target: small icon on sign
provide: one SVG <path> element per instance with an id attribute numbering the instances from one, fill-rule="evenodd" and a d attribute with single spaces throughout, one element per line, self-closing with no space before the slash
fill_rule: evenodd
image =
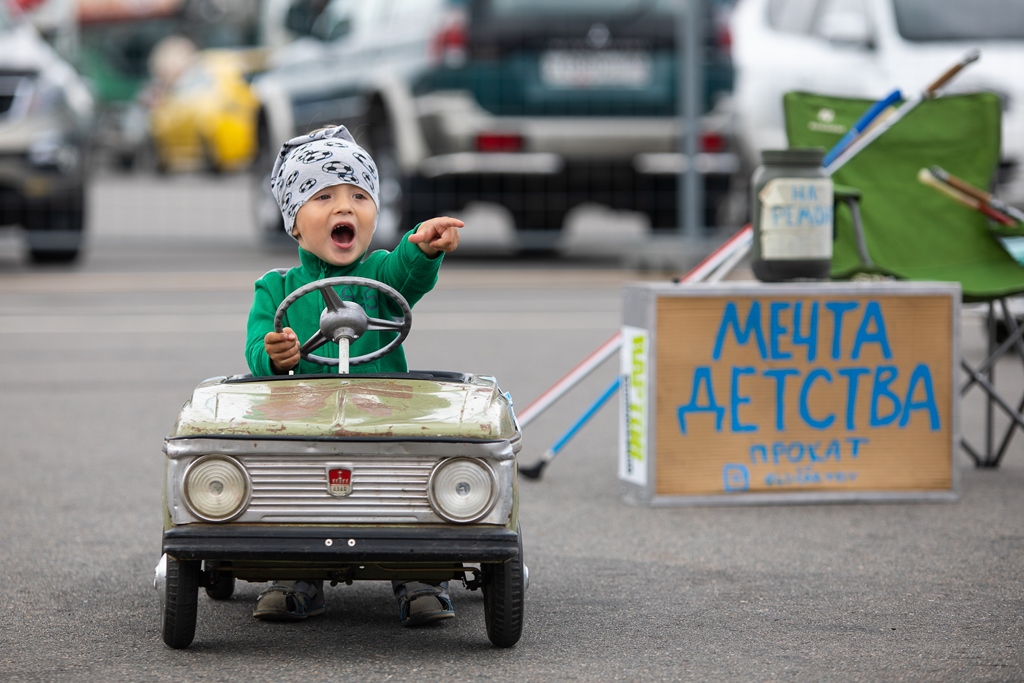
<path id="1" fill-rule="evenodd" d="M 725 492 L 737 492 L 749 490 L 750 484 L 748 468 L 744 465 L 740 464 L 726 464 L 723 468 L 723 483 Z"/>

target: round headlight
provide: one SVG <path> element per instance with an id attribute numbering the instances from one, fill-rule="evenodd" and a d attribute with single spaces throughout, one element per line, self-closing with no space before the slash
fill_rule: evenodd
<path id="1" fill-rule="evenodd" d="M 249 499 L 251 487 L 248 475 L 242 465 L 232 458 L 218 455 L 211 455 L 198 458 L 189 465 L 184 475 L 183 486 L 184 499 L 187 506 L 194 515 L 206 521 L 227 521 L 241 513 Z"/>
<path id="2" fill-rule="evenodd" d="M 486 464 L 480 461 L 466 458 L 456 458 L 443 461 L 433 470 L 428 487 L 428 496 L 431 506 L 438 515 L 451 522 L 467 523 L 475 521 L 486 515 L 494 505 L 496 484 L 493 472 Z"/>

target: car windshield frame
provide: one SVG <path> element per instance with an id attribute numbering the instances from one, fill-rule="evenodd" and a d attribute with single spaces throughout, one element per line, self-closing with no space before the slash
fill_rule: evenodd
<path id="1" fill-rule="evenodd" d="M 906 40 L 916 42 L 997 40 L 1024 40 L 1024 4 L 1018 0 L 973 0 L 970 11 L 966 13 L 962 0 L 892 0 L 898 33 Z"/>

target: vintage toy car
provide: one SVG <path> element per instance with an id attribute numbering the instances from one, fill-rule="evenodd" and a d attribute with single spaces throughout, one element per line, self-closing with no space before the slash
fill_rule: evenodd
<path id="1" fill-rule="evenodd" d="M 401 344 L 412 324 L 409 306 L 396 290 L 375 281 L 349 277 L 320 280 L 294 291 L 277 310 L 276 325 L 280 331 L 284 311 L 300 297 L 319 290 L 326 303 L 317 334 L 300 347 L 304 357 L 326 365 L 339 365 L 339 373 L 267 377 L 237 376 L 213 378 L 200 383 L 181 411 L 163 448 L 166 454 L 163 552 L 154 583 L 161 596 L 163 641 L 172 648 L 189 647 L 195 634 L 200 586 L 214 601 L 230 598 L 236 582 L 304 578 L 349 583 L 355 580 L 463 580 L 468 589 L 483 589 L 486 632 L 495 646 L 510 647 L 520 639 L 527 577 L 518 522 L 517 455 L 522 436 L 509 396 L 501 391 L 493 378 L 454 372 L 417 372 L 365 375 L 347 374 L 347 365 L 372 361 Z M 366 286 L 388 294 L 402 311 L 394 320 L 369 318 L 359 305 L 341 300 L 332 287 Z M 346 358 L 348 343 L 369 329 L 397 331 L 398 335 L 382 349 L 356 358 Z M 311 353 L 329 340 L 339 341 L 341 359 L 322 358 Z"/>

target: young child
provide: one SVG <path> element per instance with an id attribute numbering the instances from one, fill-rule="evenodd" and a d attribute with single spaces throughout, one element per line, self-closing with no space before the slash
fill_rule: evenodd
<path id="1" fill-rule="evenodd" d="M 407 299 L 411 307 L 435 285 L 443 254 L 457 249 L 462 220 L 442 216 L 425 221 L 405 235 L 394 250 L 367 252 L 377 222 L 379 177 L 373 160 L 343 126 L 317 130 L 286 142 L 275 162 L 271 178 L 273 194 L 281 210 L 286 232 L 298 241 L 300 265 L 285 272 L 271 271 L 255 283 L 255 297 L 249 314 L 246 353 L 249 367 L 254 376 L 295 373 L 323 373 L 330 369 L 300 358 L 299 345 L 318 330 L 323 297 L 310 295 L 295 301 L 287 312 L 283 332 L 275 333 L 273 321 L 278 306 L 293 290 L 318 279 L 346 276 L 369 278 L 390 285 Z M 254 617 L 267 620 L 299 620 L 324 612 L 323 582 L 318 580 L 276 581 L 257 598 Z M 403 625 L 417 625 L 455 616 L 446 583 L 411 582 L 392 582 Z M 389 317 L 388 297 L 366 287 L 338 293 L 362 305 L 370 317 Z M 406 372 L 408 368 L 402 347 L 375 361 L 350 368 L 352 373 Z M 350 345 L 351 357 L 375 351 L 385 345 L 396 333 L 384 331 L 369 331 Z M 328 343 L 316 350 L 316 355 L 338 358 L 338 344 Z"/>

